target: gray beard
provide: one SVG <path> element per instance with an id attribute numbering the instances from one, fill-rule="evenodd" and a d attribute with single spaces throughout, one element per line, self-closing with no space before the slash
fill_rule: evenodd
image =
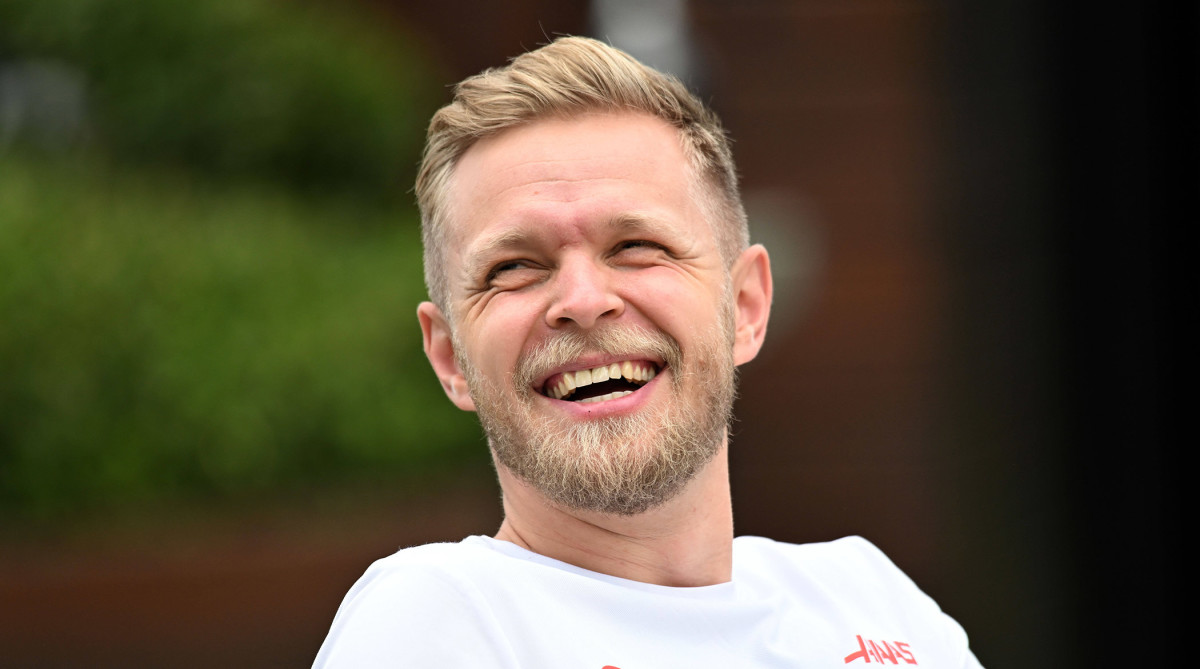
<path id="1" fill-rule="evenodd" d="M 674 498 L 721 449 L 732 412 L 736 386 L 736 369 L 732 361 L 732 331 L 724 318 L 721 332 L 712 332 L 686 361 L 677 342 L 663 333 L 627 328 L 563 334 L 522 357 L 512 379 L 515 401 L 464 359 L 459 360 L 496 461 L 551 501 L 571 509 L 629 516 L 644 512 Z M 616 356 L 640 357 L 650 353 L 663 358 L 670 375 L 671 402 L 629 415 L 570 423 L 534 414 L 532 380 L 538 372 L 567 364 L 585 352 L 600 352 Z"/>

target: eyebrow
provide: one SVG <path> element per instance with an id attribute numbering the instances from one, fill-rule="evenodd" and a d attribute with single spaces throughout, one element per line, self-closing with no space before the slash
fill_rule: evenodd
<path id="1" fill-rule="evenodd" d="M 464 265 L 468 279 L 472 281 L 485 274 L 490 270 L 490 265 L 496 257 L 509 250 L 526 246 L 535 233 L 526 227 L 508 230 L 485 241 L 473 250 L 469 250 Z"/>
<path id="2" fill-rule="evenodd" d="M 650 232 L 665 235 L 670 235 L 672 231 L 661 219 L 638 212 L 631 212 L 617 215 L 608 221 L 608 226 L 618 232 Z"/>

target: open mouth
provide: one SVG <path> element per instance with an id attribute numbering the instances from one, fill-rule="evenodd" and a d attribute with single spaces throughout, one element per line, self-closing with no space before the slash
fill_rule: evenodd
<path id="1" fill-rule="evenodd" d="M 553 399 L 585 403 L 605 401 L 629 395 L 653 379 L 660 370 L 652 363 L 644 360 L 634 361 L 627 360 L 597 367 L 554 375 L 547 379 L 541 393 Z"/>

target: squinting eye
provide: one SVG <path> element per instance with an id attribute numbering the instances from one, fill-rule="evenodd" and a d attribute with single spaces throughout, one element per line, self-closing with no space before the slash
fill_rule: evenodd
<path id="1" fill-rule="evenodd" d="M 509 289 L 530 283 L 537 277 L 539 265 L 526 260 L 513 260 L 498 263 L 490 269 L 485 279 L 485 285 L 491 288 Z"/>
<path id="2" fill-rule="evenodd" d="M 618 246 L 618 250 L 635 249 L 639 248 L 662 249 L 663 247 L 659 244 L 644 240 L 632 240 L 623 242 Z"/>
<path id="3" fill-rule="evenodd" d="M 491 269 L 488 275 L 488 279 L 491 279 L 503 272 L 513 270 L 520 269 L 526 265 L 518 261 L 511 261 L 503 263 L 497 265 Z"/>

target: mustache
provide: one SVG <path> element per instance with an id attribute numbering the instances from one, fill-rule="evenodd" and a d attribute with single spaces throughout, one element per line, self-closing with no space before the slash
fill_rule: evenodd
<path id="1" fill-rule="evenodd" d="M 521 392 L 531 392 L 533 381 L 547 370 L 565 366 L 587 353 L 599 353 L 612 356 L 640 357 L 650 354 L 664 361 L 667 366 L 677 370 L 681 368 L 682 351 L 678 341 L 663 332 L 634 327 L 612 326 L 605 328 L 583 332 L 566 332 L 544 341 L 520 357 L 517 362 L 514 378 L 516 388 Z"/>

